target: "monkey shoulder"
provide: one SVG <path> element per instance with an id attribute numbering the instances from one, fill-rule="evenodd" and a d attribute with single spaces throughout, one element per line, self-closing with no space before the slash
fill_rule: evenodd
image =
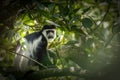
<path id="1" fill-rule="evenodd" d="M 41 31 L 37 32 L 36 32 L 26 35 L 24 38 L 26 39 L 27 43 L 31 43 L 35 46 L 37 47 L 35 48 L 40 48 L 41 49 L 46 47 L 47 45 L 47 41 Z"/>
<path id="2" fill-rule="evenodd" d="M 40 32 L 35 32 L 30 34 L 29 34 L 24 37 L 28 42 L 32 42 L 36 39 L 40 37 L 42 33 Z"/>

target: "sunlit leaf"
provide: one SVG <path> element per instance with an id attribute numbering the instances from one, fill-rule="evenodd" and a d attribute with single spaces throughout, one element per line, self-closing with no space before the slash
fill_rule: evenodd
<path id="1" fill-rule="evenodd" d="M 24 22 L 24 24 L 30 26 L 34 26 L 35 24 L 33 20 L 28 20 Z"/>
<path id="2" fill-rule="evenodd" d="M 76 8 L 78 9 L 74 9 L 73 11 L 75 14 L 78 10 L 79 11 L 80 8 Z"/>
<path id="3" fill-rule="evenodd" d="M 23 22 L 29 20 L 30 20 L 29 14 L 25 14 L 23 18 Z"/>
<path id="4" fill-rule="evenodd" d="M 69 22 L 69 24 L 72 24 L 76 21 L 80 19 L 80 16 L 76 16 L 72 18 Z"/>
<path id="5" fill-rule="evenodd" d="M 82 13 L 83 14 L 84 14 L 90 10 L 90 7 L 89 7 L 85 9 L 84 9 Z"/>
<path id="6" fill-rule="evenodd" d="M 16 41 L 20 39 L 21 35 L 20 37 L 20 33 L 16 33 L 14 37 Z"/>

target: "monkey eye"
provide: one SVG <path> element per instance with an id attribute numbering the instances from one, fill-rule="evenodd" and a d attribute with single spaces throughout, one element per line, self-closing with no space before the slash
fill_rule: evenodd
<path id="1" fill-rule="evenodd" d="M 51 33 L 50 32 L 54 33 L 54 31 L 52 30 L 46 31 L 47 34 Z"/>

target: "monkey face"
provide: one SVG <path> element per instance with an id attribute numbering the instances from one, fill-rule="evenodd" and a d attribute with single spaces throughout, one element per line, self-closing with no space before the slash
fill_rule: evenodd
<path id="1" fill-rule="evenodd" d="M 43 30 L 43 34 L 46 38 L 48 42 L 52 42 L 56 37 L 56 30 L 54 29 L 45 29 L 47 30 Z"/>

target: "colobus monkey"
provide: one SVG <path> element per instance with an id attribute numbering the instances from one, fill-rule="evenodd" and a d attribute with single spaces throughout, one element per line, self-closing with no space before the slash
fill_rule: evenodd
<path id="1" fill-rule="evenodd" d="M 16 52 L 17 54 L 15 54 L 15 62 L 14 60 L 15 67 L 16 69 L 22 71 L 26 71 L 28 66 L 29 66 L 36 64 L 32 61 L 24 57 L 25 56 L 27 56 L 28 57 L 33 59 L 41 63 L 42 63 L 42 61 L 47 54 L 47 48 L 48 42 L 51 42 L 55 39 L 56 35 L 56 27 L 53 25 L 45 25 L 42 29 L 41 31 L 37 32 L 35 32 L 24 37 L 24 38 L 20 44 L 17 48 Z M 23 56 L 19 55 L 18 55 L 19 54 L 25 55 Z"/>

